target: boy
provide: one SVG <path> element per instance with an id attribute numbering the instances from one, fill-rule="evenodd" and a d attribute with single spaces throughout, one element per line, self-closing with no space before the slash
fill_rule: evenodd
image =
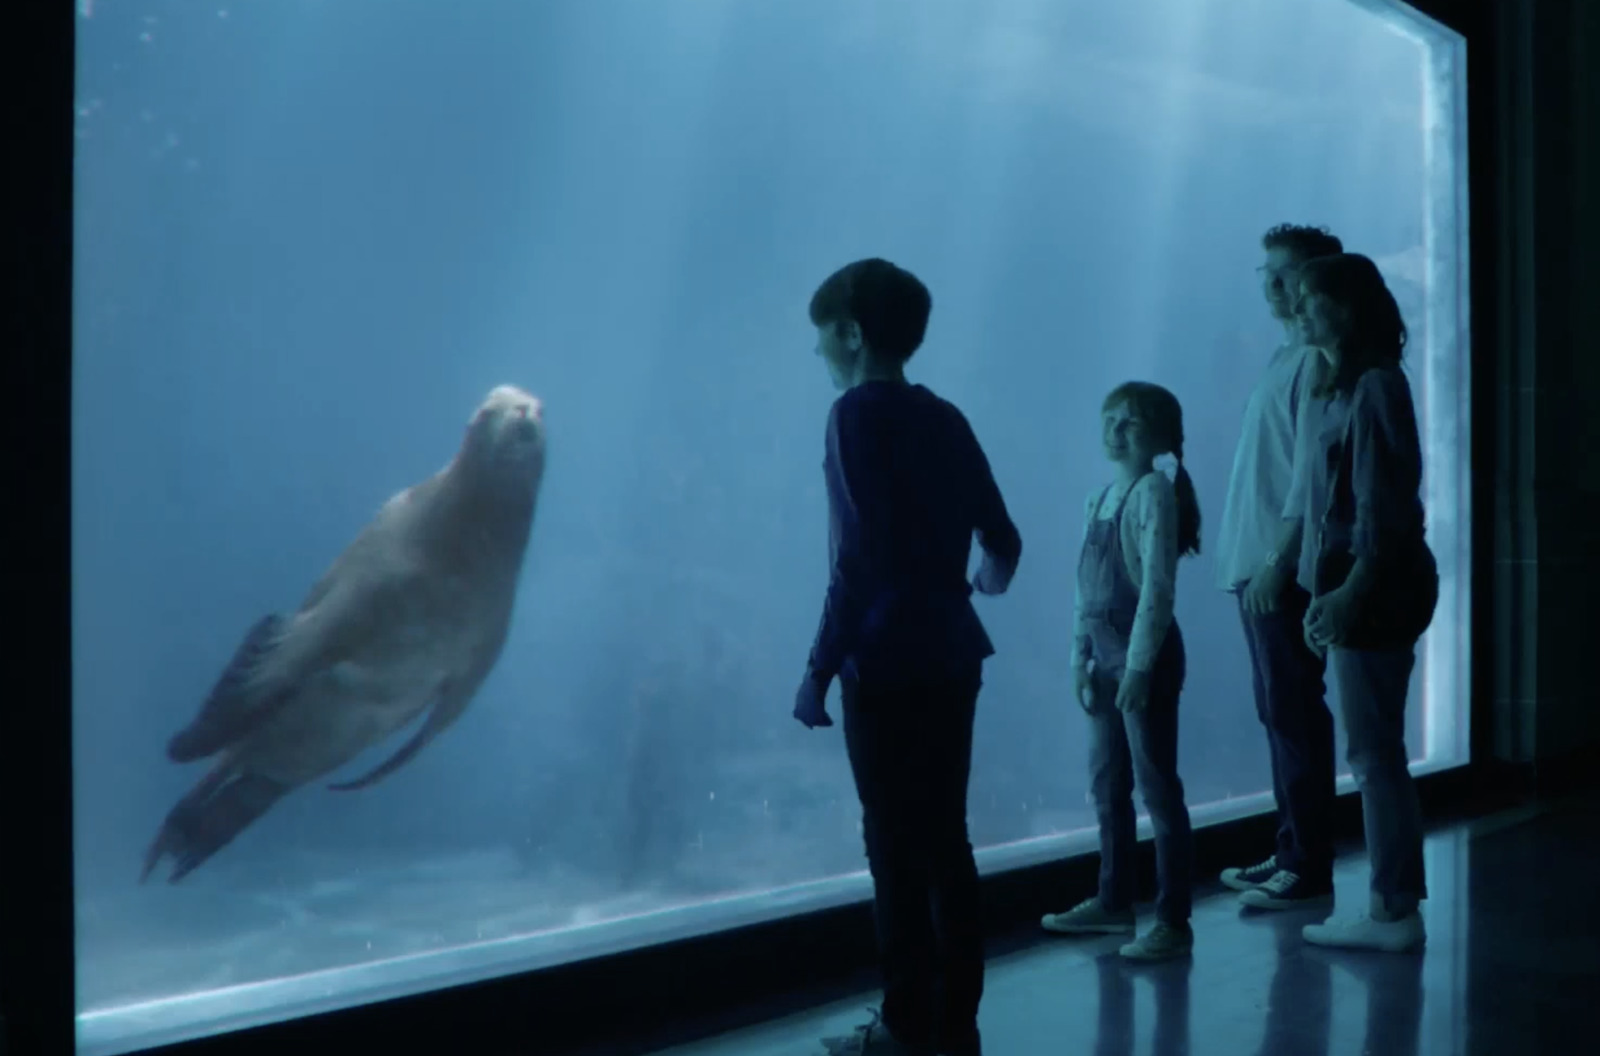
<path id="1" fill-rule="evenodd" d="M 1297 521 L 1286 530 L 1282 507 L 1290 488 L 1301 409 L 1308 397 L 1318 353 L 1305 347 L 1294 323 L 1295 271 L 1308 260 L 1342 252 L 1341 241 L 1324 229 L 1283 223 L 1264 234 L 1263 293 L 1272 317 L 1284 327 L 1284 337 L 1257 383 L 1247 403 L 1217 543 L 1218 586 L 1237 595 L 1252 664 L 1255 704 L 1267 736 L 1279 826 L 1275 853 L 1257 865 L 1223 870 L 1221 882 L 1239 891 L 1242 903 L 1260 909 L 1284 909 L 1331 903 L 1333 852 L 1331 828 L 1335 791 L 1334 723 L 1325 698 L 1325 660 L 1306 646 L 1302 624 L 1311 597 L 1295 583 L 1294 571 L 1300 546 Z"/>
<path id="2" fill-rule="evenodd" d="M 930 292 L 914 274 L 876 257 L 849 264 L 821 283 L 808 310 L 819 335 L 817 349 L 841 394 L 829 414 L 824 468 L 830 508 L 831 576 L 820 627 L 796 701 L 794 716 L 808 727 L 832 725 L 823 703 L 833 678 L 841 681 L 845 744 L 861 803 L 885 993 L 882 1014 L 849 1037 L 824 1041 L 835 1056 L 978 1056 L 977 1015 L 984 975 L 978 876 L 965 822 L 974 717 L 983 661 L 995 651 L 969 599 L 973 589 L 996 596 L 1007 589 L 1020 557 L 1021 541 L 970 424 L 955 406 L 905 378 L 903 367 L 922 343 L 931 310 Z M 971 584 L 966 573 L 975 532 L 985 560 Z"/>

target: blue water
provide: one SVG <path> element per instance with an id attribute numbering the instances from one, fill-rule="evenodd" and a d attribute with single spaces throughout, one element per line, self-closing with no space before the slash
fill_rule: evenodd
<path id="1" fill-rule="evenodd" d="M 1453 571 L 1466 552 L 1464 276 L 1458 70 L 1446 46 L 1350 0 L 678 0 L 80 0 L 74 410 L 75 724 L 80 1007 L 90 1014 L 453 945 L 565 929 L 849 874 L 863 868 L 856 807 L 837 729 L 808 733 L 787 712 L 819 615 L 827 568 L 821 430 L 832 395 L 804 311 L 815 283 L 848 259 L 881 254 L 916 271 L 934 291 L 933 325 L 912 373 L 963 407 L 984 443 L 1027 548 L 1011 594 L 978 604 L 997 646 L 980 709 L 971 796 L 973 841 L 988 848 L 1079 830 L 1089 823 L 1082 723 L 1066 695 L 1071 588 L 1084 495 L 1108 475 L 1097 446 L 1099 400 L 1130 376 L 1161 381 L 1185 402 L 1188 461 L 1209 526 L 1216 525 L 1247 387 L 1278 337 L 1257 290 L 1260 233 L 1280 221 L 1323 223 L 1384 266 L 1414 328 L 1413 380 L 1423 394 L 1433 538 L 1448 583 L 1412 709 L 1412 756 L 1446 762 L 1462 746 L 1465 589 Z M 447 462 L 475 405 L 498 383 L 520 384 L 545 401 L 550 459 L 507 651 L 463 719 L 392 778 L 353 795 L 299 790 L 179 886 L 136 884 L 142 853 L 167 811 L 204 771 L 167 762 L 165 740 L 190 718 L 251 623 L 293 606 L 384 500 Z M 1177 610 L 1191 653 L 1180 758 L 1195 805 L 1263 792 L 1270 780 L 1233 601 L 1214 589 L 1208 549 L 1181 569 Z M 386 742 L 338 773 L 352 778 L 394 750 Z"/>

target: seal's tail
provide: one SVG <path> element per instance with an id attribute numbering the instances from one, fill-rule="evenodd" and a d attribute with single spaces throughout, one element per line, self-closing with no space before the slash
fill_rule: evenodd
<path id="1" fill-rule="evenodd" d="M 176 883 L 212 856 L 264 813 L 290 789 L 284 784 L 261 775 L 239 772 L 231 762 L 225 762 L 214 769 L 170 811 L 146 855 L 140 882 L 145 882 L 163 858 L 170 855 L 175 861 L 167 882 Z"/>

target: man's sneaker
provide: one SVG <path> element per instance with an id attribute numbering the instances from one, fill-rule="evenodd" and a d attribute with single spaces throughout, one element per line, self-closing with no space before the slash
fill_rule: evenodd
<path id="1" fill-rule="evenodd" d="M 851 1035 L 823 1038 L 822 1043 L 829 1056 L 936 1056 L 936 1050 L 931 1043 L 913 1044 L 896 1039 L 883 1024 L 880 1009 L 871 1009 L 871 1021 L 855 1028 Z"/>
<path id="2" fill-rule="evenodd" d="M 1254 908 L 1272 910 L 1294 909 L 1333 903 L 1333 889 L 1331 881 L 1314 885 L 1298 874 L 1288 870 L 1278 870 L 1273 876 L 1255 888 L 1243 891 L 1238 898 L 1241 903 Z"/>
<path id="3" fill-rule="evenodd" d="M 1263 884 L 1279 871 L 1275 855 L 1256 865 L 1240 868 L 1229 868 L 1222 871 L 1219 878 L 1225 886 L 1240 891 L 1248 891 Z"/>
<path id="4" fill-rule="evenodd" d="M 1319 946 L 1401 953 L 1421 949 L 1426 943 L 1425 929 L 1420 913 L 1414 912 L 1395 921 L 1378 921 L 1365 914 L 1350 918 L 1329 920 L 1321 924 L 1306 925 L 1302 930 L 1304 941 Z"/>
<path id="5" fill-rule="evenodd" d="M 1135 913 L 1130 909 L 1119 913 L 1105 910 L 1098 897 L 1091 897 L 1069 910 L 1061 913 L 1043 915 L 1042 925 L 1045 929 L 1057 933 L 1073 935 L 1096 934 L 1132 934 L 1135 930 Z"/>
<path id="6" fill-rule="evenodd" d="M 1181 927 L 1164 923 L 1157 923 L 1152 929 L 1134 941 L 1121 947 L 1120 952 L 1123 957 L 1131 960 L 1148 961 L 1166 960 L 1186 956 L 1193 951 L 1193 933 L 1191 928 L 1186 926 Z"/>

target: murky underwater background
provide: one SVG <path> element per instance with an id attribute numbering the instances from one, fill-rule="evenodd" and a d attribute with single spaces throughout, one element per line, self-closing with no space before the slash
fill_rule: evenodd
<path id="1" fill-rule="evenodd" d="M 1437 222 L 1457 169 L 1437 148 L 1441 71 L 1426 45 L 1347 0 L 1058 0 L 811 0 L 799 4 L 732 0 L 244 0 L 83 0 L 79 6 L 74 515 L 79 1001 L 86 1012 L 799 884 L 864 869 L 856 805 L 838 730 L 807 732 L 788 716 L 827 584 L 822 428 L 832 396 L 804 312 L 815 283 L 848 259 L 881 254 L 916 271 L 934 291 L 933 327 L 912 373 L 965 409 L 987 450 L 1026 545 L 1013 592 L 979 607 L 997 645 L 980 707 L 971 796 L 973 842 L 987 848 L 1089 826 L 1082 726 L 1067 693 L 1071 590 L 1085 495 L 1106 478 L 1096 419 L 1104 392 L 1130 376 L 1160 381 L 1181 396 L 1207 534 L 1219 519 L 1239 416 L 1254 375 L 1279 338 L 1258 294 L 1259 235 L 1279 221 L 1324 223 L 1384 267 L 1413 327 L 1412 370 L 1430 443 L 1431 531 L 1448 580 L 1467 543 L 1466 492 L 1437 470 L 1465 459 L 1454 429 L 1467 385 L 1445 273 L 1458 233 Z M 504 658 L 461 721 L 393 776 L 356 794 L 301 788 L 178 886 L 136 883 L 143 851 L 172 803 L 204 772 L 164 757 L 252 623 L 294 605 L 386 498 L 444 465 L 483 394 L 508 381 L 544 400 L 551 455 Z M 1178 610 L 1189 652 L 1181 766 L 1195 806 L 1266 791 L 1271 782 L 1234 601 L 1214 586 L 1209 533 L 1204 554 L 1181 568 Z M 1454 697 L 1411 710 L 1413 757 L 1453 750 Z M 1453 664 L 1464 594 L 1442 612 L 1417 679 Z M 385 742 L 337 775 L 362 774 L 394 749 Z"/>

